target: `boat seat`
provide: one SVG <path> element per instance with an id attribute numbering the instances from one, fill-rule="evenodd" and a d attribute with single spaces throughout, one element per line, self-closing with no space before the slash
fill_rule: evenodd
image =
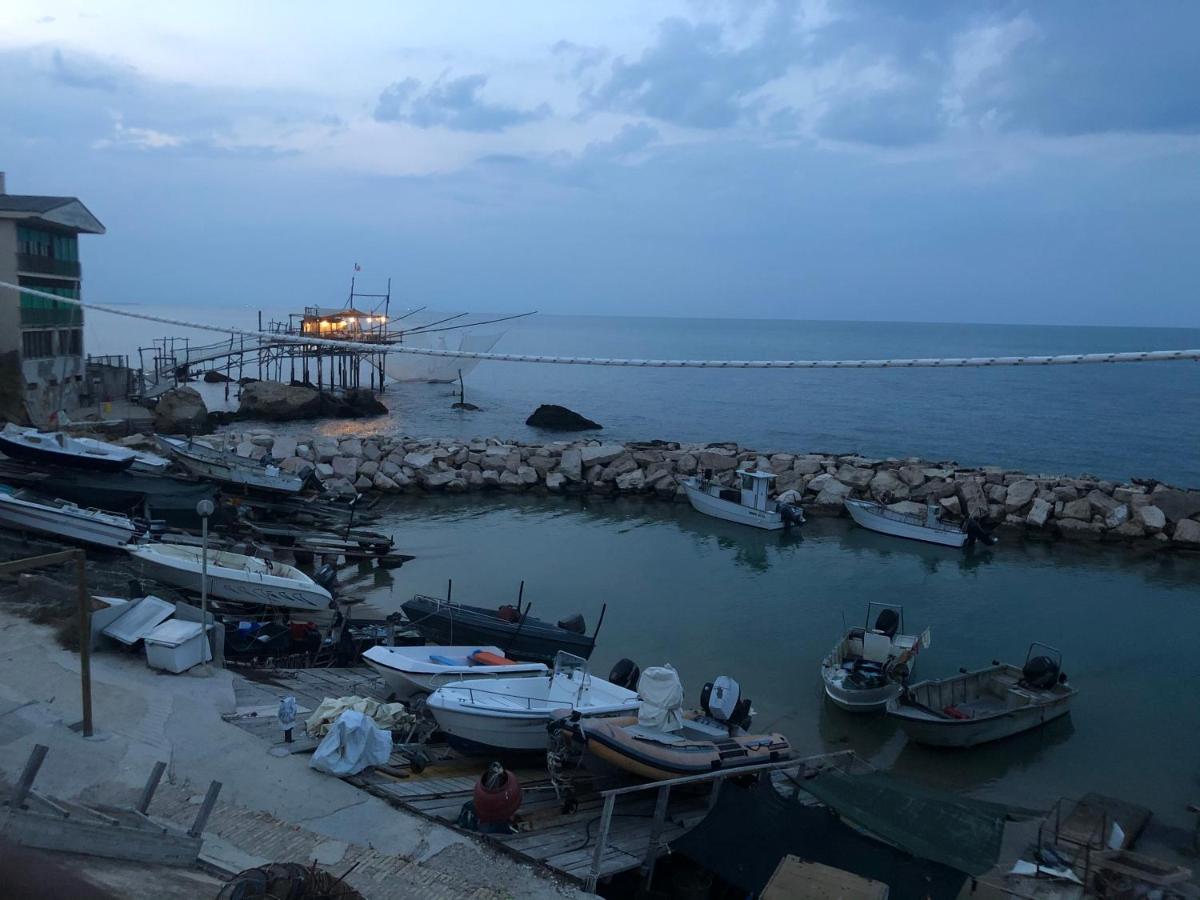
<path id="1" fill-rule="evenodd" d="M 886 635 L 872 631 L 865 634 L 863 640 L 863 651 L 862 656 L 865 661 L 880 663 L 885 663 L 891 654 L 892 642 Z"/>
<path id="2" fill-rule="evenodd" d="M 462 666 L 466 660 L 458 660 L 439 654 L 430 654 L 429 658 L 431 662 L 446 666 Z"/>

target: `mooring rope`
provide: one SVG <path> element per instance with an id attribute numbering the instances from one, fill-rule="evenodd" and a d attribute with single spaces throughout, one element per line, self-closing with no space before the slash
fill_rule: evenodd
<path id="1" fill-rule="evenodd" d="M 192 329 L 253 338 L 265 344 L 291 343 L 308 346 L 379 353 L 398 353 L 421 356 L 507 362 L 640 368 L 785 369 L 850 369 L 1036 366 L 1134 363 L 1190 360 L 1200 362 L 1200 349 L 1164 350 L 1054 355 L 986 357 L 919 358 L 831 360 L 726 360 L 636 359 L 551 356 L 410 347 L 400 343 L 384 344 L 274 333 L 198 323 L 82 301 L 1 281 L 0 286 L 60 302 L 75 304 L 84 308 L 131 318 Z M 253 352 L 256 348 L 239 348 L 236 352 Z"/>

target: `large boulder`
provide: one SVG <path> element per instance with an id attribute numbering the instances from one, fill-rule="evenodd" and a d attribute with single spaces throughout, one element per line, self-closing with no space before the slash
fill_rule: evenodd
<path id="1" fill-rule="evenodd" d="M 211 431 L 208 411 L 201 395 L 192 387 L 182 386 L 167 391 L 159 397 L 154 414 L 154 426 L 156 432 L 166 434 L 194 434 L 207 433 Z"/>
<path id="2" fill-rule="evenodd" d="M 1200 513 L 1200 491 L 1186 491 L 1160 487 L 1151 494 L 1151 502 L 1162 511 L 1169 522 L 1176 523 Z"/>
<path id="3" fill-rule="evenodd" d="M 1200 549 L 1200 522 L 1192 519 L 1186 519 L 1178 522 L 1172 535 L 1172 540 L 1176 543 L 1189 547 Z"/>
<path id="4" fill-rule="evenodd" d="M 983 486 L 977 481 L 972 478 L 958 483 L 958 496 L 966 515 L 981 519 L 988 514 L 988 498 L 985 494 Z M 1051 508 L 1047 503 L 1047 509 Z"/>
<path id="5" fill-rule="evenodd" d="M 362 389 L 349 390 L 339 396 L 320 392 L 311 387 L 270 381 L 257 381 L 243 386 L 238 412 L 238 418 L 272 421 L 286 421 L 324 417 L 337 418 L 356 418 L 385 414 L 387 410 L 371 391 Z"/>
<path id="6" fill-rule="evenodd" d="M 1085 521 L 1090 521 L 1091 517 L 1091 505 L 1086 498 L 1079 498 L 1064 503 L 1061 515 L 1062 518 Z"/>
<path id="7" fill-rule="evenodd" d="M 864 487 L 870 483 L 875 475 L 873 469 L 844 464 L 840 466 L 835 475 L 836 479 L 844 484 L 859 488 Z"/>
<path id="8" fill-rule="evenodd" d="M 1026 523 L 1032 526 L 1040 528 L 1045 525 L 1053 509 L 1052 505 L 1049 501 L 1039 498 L 1035 498 L 1032 502 L 1030 510 L 1026 517 Z"/>
<path id="9" fill-rule="evenodd" d="M 851 493 L 852 488 L 836 479 L 830 478 L 824 484 L 813 503 L 814 510 L 830 513 L 840 513 L 844 506 L 844 499 Z"/>
<path id="10" fill-rule="evenodd" d="M 606 444 L 597 446 L 588 446 L 579 449 L 582 467 L 597 466 L 605 466 L 625 453 L 625 447 L 620 444 Z"/>
<path id="11" fill-rule="evenodd" d="M 1021 479 L 1008 486 L 1005 503 L 1006 512 L 1015 513 L 1031 502 L 1037 490 L 1036 482 L 1026 479 Z"/>
<path id="12" fill-rule="evenodd" d="M 601 425 L 563 406 L 551 404 L 542 404 L 526 419 L 526 425 L 547 430 L 568 431 L 578 431 L 602 429 Z"/>
<path id="13" fill-rule="evenodd" d="M 560 458 L 559 467 L 559 472 L 567 479 L 574 481 L 579 481 L 582 477 L 582 464 L 581 451 L 577 448 L 568 448 L 563 450 Z"/>
<path id="14" fill-rule="evenodd" d="M 736 469 L 738 463 L 737 456 L 731 453 L 714 450 L 707 450 L 699 454 L 698 463 L 698 469 L 711 469 L 714 473 Z"/>
<path id="15" fill-rule="evenodd" d="M 1134 509 L 1134 520 L 1148 532 L 1155 533 L 1161 532 L 1166 526 L 1166 518 L 1161 509 L 1153 505 L 1144 505 Z"/>

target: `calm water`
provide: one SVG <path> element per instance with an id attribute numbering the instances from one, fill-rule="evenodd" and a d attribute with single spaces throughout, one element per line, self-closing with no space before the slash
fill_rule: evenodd
<path id="1" fill-rule="evenodd" d="M 617 369 L 484 362 L 467 379 L 467 399 L 483 408 L 473 413 L 449 409 L 457 393 L 447 385 L 406 384 L 390 388 L 384 399 L 392 414 L 369 427 L 418 436 L 546 438 L 523 424 L 539 403 L 561 403 L 603 424 L 603 437 L 619 440 L 735 441 L 766 450 L 857 452 L 873 456 L 915 455 L 970 464 L 997 464 L 1035 472 L 1153 477 L 1187 486 L 1200 486 L 1200 364 L 1186 363 L 1004 369 L 751 371 Z M 538 316 L 513 326 L 495 349 L 515 353 L 641 358 L 806 359 L 1054 354 L 1200 347 L 1200 329 L 1172 329 Z M 130 353 L 162 333 L 186 334 L 181 330 L 95 313 L 89 313 L 86 338 L 91 353 Z M 256 313 L 236 310 L 144 309 L 194 320 L 255 327 Z M 364 422 L 320 424 L 320 430 L 363 431 Z M 211 344 L 216 336 L 192 331 L 194 341 Z M 283 309 L 263 317 L 286 317 Z"/>
<path id="2" fill-rule="evenodd" d="M 554 618 L 579 610 L 592 628 L 603 604 L 609 604 L 592 667 L 603 676 L 621 656 L 648 665 L 669 662 L 679 670 L 690 702 L 696 702 L 701 684 L 723 673 L 737 677 L 757 708 L 756 726 L 784 731 L 802 753 L 852 748 L 878 765 L 982 796 L 1038 806 L 1092 789 L 1147 804 L 1163 822 L 1189 825 L 1184 806 L 1200 794 L 1200 720 L 1189 688 L 1200 682 L 1200 656 L 1194 649 L 1200 594 L 1200 559 L 1150 559 L 1057 546 L 1006 544 L 973 554 L 889 539 L 832 520 L 813 521 L 798 535 L 767 534 L 702 517 L 679 504 L 479 497 L 404 497 L 385 516 L 385 524 L 417 559 L 391 574 L 371 570 L 354 589 L 388 609 L 420 591 L 444 596 L 447 578 L 453 577 L 455 599 L 487 605 L 513 601 L 522 578 L 535 616 Z M 1065 669 L 1081 692 L 1071 716 L 1039 732 L 959 754 L 911 746 L 885 719 L 847 715 L 823 700 L 818 665 L 847 622 L 860 622 L 871 599 L 903 604 L 910 632 L 932 626 L 933 646 L 919 658 L 918 677 L 940 677 L 999 658 L 1020 663 L 1032 639 L 1062 648 Z"/>

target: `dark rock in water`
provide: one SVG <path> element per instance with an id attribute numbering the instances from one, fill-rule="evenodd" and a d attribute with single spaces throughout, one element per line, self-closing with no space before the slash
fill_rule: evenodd
<path id="1" fill-rule="evenodd" d="M 360 418 L 385 414 L 389 411 L 370 390 L 352 389 L 339 396 L 319 392 L 312 388 L 266 381 L 257 381 L 246 385 L 242 391 L 238 414 L 239 419 L 258 419 L 268 421 L 286 421 L 319 418 Z"/>
<path id="2" fill-rule="evenodd" d="M 154 428 L 157 433 L 166 434 L 201 434 L 210 432 L 209 414 L 201 395 L 192 387 L 178 387 L 165 392 L 159 397 L 154 413 Z"/>
<path id="3" fill-rule="evenodd" d="M 237 379 L 239 386 L 245 386 L 260 381 L 260 379 L 252 377 L 247 376 Z"/>
<path id="4" fill-rule="evenodd" d="M 232 382 L 233 379 L 217 370 L 213 369 L 205 372 L 203 379 L 204 382 L 209 383 L 219 383 Z"/>
<path id="5" fill-rule="evenodd" d="M 573 431 L 601 429 L 603 426 L 563 406 L 550 404 L 542 404 L 535 411 L 525 422 L 529 426 L 551 430 Z"/>
<path id="6" fill-rule="evenodd" d="M 467 411 L 477 411 L 481 408 L 471 403 L 467 402 L 456 402 L 451 405 L 451 409 L 459 409 Z"/>
<path id="7" fill-rule="evenodd" d="M 237 420 L 237 413 L 233 411 L 218 410 L 209 412 L 208 421 L 211 430 L 231 424 Z"/>

